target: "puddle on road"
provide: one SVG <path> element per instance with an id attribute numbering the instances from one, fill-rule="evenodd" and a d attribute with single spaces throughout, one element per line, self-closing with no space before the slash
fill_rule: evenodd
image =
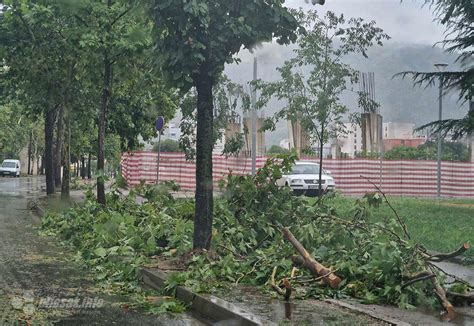
<path id="1" fill-rule="evenodd" d="M 388 324 L 364 314 L 355 312 L 321 301 L 311 299 L 303 300 L 293 300 L 289 302 L 274 298 L 272 298 L 267 294 L 263 294 L 253 287 L 239 286 L 231 290 L 217 294 L 222 298 L 236 305 L 244 310 L 281 325 L 388 325 Z M 436 311 L 426 311 L 422 310 L 410 311 L 401 309 L 394 307 L 389 307 L 357 304 L 352 304 L 371 310 L 387 317 L 400 320 L 416 325 L 453 325 L 474 326 L 474 308 L 470 307 L 457 308 L 458 314 L 458 318 L 451 323 L 442 322 L 439 315 Z"/>
<path id="2" fill-rule="evenodd" d="M 220 293 L 219 296 L 249 312 L 255 314 L 280 325 L 377 325 L 388 325 L 388 324 L 365 315 L 349 311 L 321 301 L 313 300 L 293 300 L 289 302 L 285 302 L 260 293 L 256 288 L 240 286 L 224 293 Z"/>

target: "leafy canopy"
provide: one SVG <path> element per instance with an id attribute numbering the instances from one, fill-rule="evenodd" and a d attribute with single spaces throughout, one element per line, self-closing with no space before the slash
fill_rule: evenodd
<path id="1" fill-rule="evenodd" d="M 155 32 L 159 59 L 173 84 L 186 91 L 192 86 L 199 77 L 201 67 L 205 64 L 208 68 L 208 75 L 214 79 L 223 71 L 224 64 L 232 62 L 232 56 L 240 51 L 242 47 L 251 49 L 259 42 L 270 41 L 275 37 L 279 43 L 295 42 L 300 25 L 287 7 L 283 7 L 284 0 L 210 0 L 200 1 L 192 0 L 188 1 L 160 0 L 154 2 Z"/>
<path id="2" fill-rule="evenodd" d="M 280 74 L 280 80 L 273 82 L 258 82 L 257 87 L 262 91 L 258 106 L 263 107 L 273 97 L 283 101 L 284 105 L 267 125 L 271 130 L 275 125 L 275 120 L 287 119 L 293 122 L 300 122 L 303 129 L 309 134 L 312 139 L 325 142 L 329 136 L 342 129 L 341 119 L 347 111 L 346 107 L 340 103 L 340 95 L 347 89 L 349 85 L 357 81 L 358 72 L 344 62 L 344 57 L 350 53 L 358 53 L 365 57 L 367 49 L 375 44 L 382 45 L 382 41 L 389 36 L 376 26 L 374 21 L 365 22 L 360 18 L 353 18 L 347 19 L 342 15 L 338 16 L 330 11 L 321 19 L 315 11 L 311 11 L 304 19 L 304 24 L 308 31 L 298 39 L 298 47 L 295 51 L 296 56 L 277 69 Z"/>

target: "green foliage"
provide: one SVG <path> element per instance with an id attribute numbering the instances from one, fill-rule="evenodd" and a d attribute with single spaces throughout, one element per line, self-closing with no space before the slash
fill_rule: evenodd
<path id="1" fill-rule="evenodd" d="M 469 101 L 470 108 L 467 114 L 461 119 L 447 119 L 439 121 L 434 121 L 420 127 L 420 129 L 430 129 L 436 133 L 450 134 L 453 140 L 457 140 L 466 135 L 470 135 L 474 130 L 474 64 L 472 58 L 472 48 L 474 44 L 474 30 L 471 28 L 474 23 L 474 3 L 470 0 L 423 0 L 433 8 L 438 21 L 446 27 L 445 38 L 441 43 L 444 45 L 447 51 L 455 54 L 459 57 L 455 60 L 461 64 L 461 69 L 455 71 L 433 72 L 407 71 L 396 74 L 404 78 L 408 76 L 412 78 L 414 85 L 420 85 L 431 86 L 437 83 L 443 83 L 443 88 L 458 93 L 461 100 Z"/>
<path id="2" fill-rule="evenodd" d="M 154 1 L 153 10 L 155 24 L 156 52 L 170 81 L 184 91 L 188 91 L 192 86 L 196 86 L 199 79 L 204 77 L 201 73 L 201 68 L 205 68 L 211 79 L 215 82 L 223 70 L 225 64 L 233 61 L 232 56 L 240 51 L 242 47 L 251 48 L 260 42 L 269 41 L 275 38 L 281 43 L 288 43 L 296 40 L 296 35 L 299 25 L 295 18 L 285 6 L 279 1 L 270 1 L 256 0 L 239 3 L 234 1 L 214 0 L 182 2 L 178 1 L 168 0 L 164 1 Z"/>
<path id="3" fill-rule="evenodd" d="M 230 175 L 221 184 L 223 195 L 215 204 L 216 214 L 213 229 L 213 245 L 210 251 L 192 251 L 193 201 L 172 198 L 168 190 L 175 189 L 173 184 L 150 186 L 142 184 L 127 197 L 121 199 L 115 191 L 109 194 L 107 209 L 90 200 L 62 215 L 49 215 L 43 219 L 43 232 L 58 236 L 78 249 L 77 258 L 95 270 L 98 278 L 106 284 L 130 291 L 137 288 L 136 268 L 147 261 L 147 257 L 154 255 L 170 256 L 177 254 L 187 261 L 187 271 L 173 274 L 168 280 L 167 289 L 171 290 L 179 285 L 186 285 L 197 291 L 212 291 L 218 288 L 241 283 L 267 287 L 273 267 L 278 267 L 277 277 L 288 277 L 292 267 L 291 257 L 295 251 L 282 234 L 281 229 L 288 226 L 295 236 L 316 259 L 332 269 L 344 281 L 338 289 L 325 288 L 316 282 L 310 282 L 302 286 L 296 279 L 291 281 L 299 297 L 338 297 L 351 296 L 368 303 L 394 304 L 404 308 L 434 304 L 430 282 L 420 282 L 401 288 L 406 277 L 422 270 L 425 262 L 419 250 L 422 246 L 404 235 L 403 226 L 396 218 L 388 214 L 381 220 L 374 221 L 371 216 L 372 207 L 381 207 L 381 197 L 377 194 L 368 194 L 364 200 L 358 200 L 342 216 L 331 204 L 336 198 L 324 198 L 316 204 L 303 197 L 295 197 L 287 187 L 281 188 L 276 183 L 293 165 L 297 156 L 290 154 L 271 157 L 255 176 L 242 176 Z M 137 192 L 148 200 L 141 205 L 136 204 L 135 196 Z M 299 276 L 310 277 L 309 272 L 301 268 Z M 173 303 L 165 309 L 178 309 Z"/>
<path id="4" fill-rule="evenodd" d="M 256 285 L 268 284 L 271 271 L 274 266 L 279 266 L 280 276 L 288 276 L 291 269 L 291 262 L 288 258 L 295 252 L 292 246 L 282 237 L 281 227 L 290 227 L 293 233 L 315 258 L 331 268 L 345 280 L 340 289 L 334 290 L 311 284 L 297 294 L 302 297 L 339 296 L 351 295 L 368 303 L 389 303 L 408 308 L 414 305 L 433 303 L 427 283 L 419 283 L 402 290 L 401 285 L 405 276 L 422 268 L 424 262 L 416 250 L 417 244 L 407 240 L 400 241 L 402 228 L 394 218 L 387 217 L 384 222 L 371 223 L 368 214 L 371 206 L 380 204 L 381 196 L 373 194 L 368 196 L 369 204 L 359 200 L 354 207 L 350 216 L 339 216 L 335 210 L 324 203 L 320 206 L 309 203 L 306 199 L 292 196 L 288 189 L 276 187 L 276 181 L 292 163 L 295 157 L 287 158 L 283 157 L 283 167 L 275 163 L 277 159 L 272 159 L 259 171 L 255 177 L 230 175 L 225 183 L 224 199 L 217 203 L 214 235 L 217 258 L 210 256 L 195 256 L 187 271 L 180 276 L 181 283 L 199 290 L 208 291 L 215 287 L 224 286 L 228 281 L 236 284 L 241 282 Z"/>
<path id="5" fill-rule="evenodd" d="M 335 138 L 346 132 L 343 122 L 344 117 L 348 111 L 347 107 L 341 103 L 340 97 L 358 78 L 358 72 L 344 62 L 344 58 L 351 53 L 358 54 L 367 57 L 366 51 L 375 44 L 382 45 L 382 40 L 389 38 L 381 29 L 375 26 L 375 22 L 365 23 L 362 18 L 353 18 L 347 19 L 342 15 L 338 16 L 329 10 L 322 19 L 314 10 L 302 17 L 303 24 L 308 29 L 307 33 L 300 36 L 294 58 L 286 61 L 282 67 L 277 68 L 280 75 L 280 80 L 273 82 L 266 82 L 258 81 L 255 86 L 262 91 L 258 106 L 263 107 L 274 97 L 286 104 L 273 116 L 274 124 L 267 123 L 266 127 L 273 129 L 278 120 L 287 120 L 303 129 L 304 133 L 307 137 L 311 147 L 317 145 L 319 157 L 322 157 L 324 145 L 331 137 Z M 321 161 L 320 172 L 321 177 L 323 167 Z M 319 181 L 319 193 L 323 187 Z M 367 100 L 360 103 L 365 105 Z"/>
<path id="6" fill-rule="evenodd" d="M 404 217 L 409 231 L 412 237 L 415 241 L 424 245 L 430 250 L 437 252 L 450 252 L 457 248 L 463 243 L 474 243 L 474 226 L 471 222 L 471 218 L 474 214 L 474 201 L 470 200 L 448 199 L 413 198 L 407 197 L 390 197 L 389 200 L 400 216 Z M 337 196 L 333 198 L 327 198 L 327 204 L 333 207 L 338 212 L 340 216 L 346 216 L 352 214 L 354 205 L 357 200 L 341 196 Z M 382 203 L 379 208 L 370 210 L 370 221 L 374 222 L 380 222 L 393 213 L 386 203 Z M 470 250 L 458 257 L 470 265 L 474 262 L 474 251 Z M 447 223 L 446 216 L 450 216 L 449 223 Z"/>
<path id="7" fill-rule="evenodd" d="M 225 155 L 226 157 L 238 154 L 244 146 L 245 142 L 243 133 L 237 133 L 235 134 L 229 138 L 227 138 L 221 155 Z"/>
<path id="8" fill-rule="evenodd" d="M 14 112 L 22 109 L 14 104 L 6 105 L 0 105 L 0 160 L 11 158 L 19 158 L 20 151 L 27 145 L 29 130 L 32 126 L 27 121 L 21 119 L 23 118 Z"/>
<path id="9" fill-rule="evenodd" d="M 277 145 L 273 145 L 267 150 L 267 154 L 277 154 L 288 153 L 289 150 Z"/>
<path id="10" fill-rule="evenodd" d="M 433 141 L 429 141 L 424 144 L 420 145 L 416 148 L 403 146 L 396 147 L 384 153 L 384 159 L 391 160 L 407 159 L 412 160 L 437 160 L 437 143 Z M 462 161 L 464 162 L 469 161 L 469 148 L 464 144 L 460 142 L 455 142 L 443 141 L 442 160 L 445 161 Z"/>
<path id="11" fill-rule="evenodd" d="M 180 152 L 184 151 L 180 148 L 179 142 L 172 139 L 166 139 L 162 141 L 161 142 L 160 151 L 163 152 Z M 158 151 L 158 143 L 156 142 L 153 147 L 153 151 Z"/>
<path id="12" fill-rule="evenodd" d="M 212 149 L 215 140 L 219 138 L 214 129 L 214 103 L 213 90 L 224 69 L 224 65 L 233 61 L 233 56 L 243 48 L 251 49 L 258 43 L 275 39 L 283 45 L 295 41 L 300 25 L 295 17 L 282 1 L 252 0 L 238 1 L 216 0 L 189 1 L 155 0 L 152 4 L 156 45 L 156 55 L 169 82 L 186 94 L 193 86 L 197 92 L 196 105 L 196 150 L 197 180 L 196 191 L 203 195 L 196 197 L 195 232 L 194 247 L 209 249 L 212 237 L 213 202 L 212 187 Z M 183 114 L 186 123 L 192 125 L 193 111 Z M 193 149 L 192 142 L 188 141 L 183 148 Z M 186 153 L 187 158 L 193 157 L 194 149 Z"/>
<path id="13" fill-rule="evenodd" d="M 81 181 L 83 179 L 81 179 L 77 177 L 73 177 L 70 183 L 70 189 L 73 190 L 84 190 L 88 189 L 88 185 Z"/>
<path id="14" fill-rule="evenodd" d="M 121 173 L 118 173 L 115 179 L 115 184 L 118 188 L 123 189 L 128 189 L 128 185 L 126 180 L 122 175 Z"/>
<path id="15" fill-rule="evenodd" d="M 62 214 L 48 214 L 42 221 L 42 229 L 44 234 L 56 236 L 71 245 L 77 250 L 75 258 L 90 267 L 95 273 L 96 278 L 102 282 L 105 287 L 109 286 L 126 292 L 138 290 L 137 268 L 146 262 L 146 258 L 153 255 L 166 252 L 171 248 L 175 248 L 181 253 L 191 250 L 192 230 L 192 221 L 179 218 L 182 210 L 178 202 L 169 196 L 154 196 L 152 200 L 141 205 L 136 203 L 136 192 L 132 191 L 128 197 L 121 199 L 118 193 L 114 191 L 107 195 L 109 204 L 106 209 L 90 198 L 83 204 L 69 210 Z"/>

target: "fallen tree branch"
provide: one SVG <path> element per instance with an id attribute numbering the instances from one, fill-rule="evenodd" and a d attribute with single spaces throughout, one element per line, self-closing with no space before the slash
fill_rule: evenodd
<path id="1" fill-rule="evenodd" d="M 282 231 L 285 237 L 293 246 L 300 254 L 302 257 L 302 266 L 308 268 L 313 275 L 323 276 L 322 280 L 328 285 L 332 288 L 337 288 L 341 282 L 340 278 L 331 272 L 331 270 L 327 268 L 318 262 L 313 258 L 311 256 L 298 240 L 294 236 L 288 228 L 283 228 Z"/>
<path id="2" fill-rule="evenodd" d="M 316 277 L 307 277 L 303 276 L 295 277 L 290 278 L 298 282 L 299 281 L 298 279 L 302 278 L 303 280 L 302 282 L 308 283 L 309 282 L 316 282 L 320 281 L 332 274 L 336 273 L 339 269 L 334 269 L 336 270 L 329 270 L 326 274 Z M 299 266 L 304 266 L 304 258 L 301 256 L 295 255 L 291 257 L 292 262 L 296 265 Z"/>
<path id="3" fill-rule="evenodd" d="M 448 300 L 446 295 L 446 291 L 444 289 L 440 284 L 437 278 L 435 277 L 430 279 L 434 288 L 435 293 L 438 299 L 443 307 L 445 311 L 445 313 L 442 318 L 443 320 L 447 321 L 451 321 L 456 318 L 456 314 L 455 310 L 453 306 Z"/>
<path id="4" fill-rule="evenodd" d="M 288 301 L 290 299 L 293 289 L 290 282 L 289 282 L 287 278 L 284 278 L 282 282 L 285 289 L 284 298 L 284 299 Z"/>
<path id="5" fill-rule="evenodd" d="M 455 275 L 449 273 L 440 267 L 434 264 L 430 263 L 428 263 L 428 265 L 431 269 L 434 268 L 435 268 L 441 272 L 445 275 L 451 278 L 460 283 L 464 284 L 469 287 L 469 288 L 474 289 L 474 286 L 468 282 L 460 278 Z"/>
<path id="6" fill-rule="evenodd" d="M 464 243 L 461 247 L 454 251 L 449 253 L 442 253 L 434 255 L 433 255 L 427 260 L 434 262 L 441 262 L 448 259 L 456 257 L 462 254 L 467 251 L 470 247 L 470 243 Z"/>
<path id="7" fill-rule="evenodd" d="M 256 271 L 256 265 L 264 258 L 260 258 L 253 264 L 252 269 L 248 272 L 243 274 L 236 280 L 235 285 L 239 285 L 237 284 L 245 277 L 251 274 Z"/>
<path id="8" fill-rule="evenodd" d="M 273 269 L 270 282 L 271 287 L 279 294 L 283 296 L 285 295 L 284 291 L 275 283 L 275 277 L 277 269 L 276 265 Z"/>
<path id="9" fill-rule="evenodd" d="M 401 285 L 401 289 L 403 289 L 410 285 L 411 285 L 417 282 L 427 280 L 436 277 L 436 275 L 435 274 L 428 271 L 423 271 L 419 273 L 408 278 L 406 282 L 405 283 Z"/>
<path id="10" fill-rule="evenodd" d="M 285 300 L 289 300 L 291 296 L 293 289 L 291 285 L 291 284 L 287 278 L 284 278 L 282 281 L 284 287 L 284 291 L 279 285 L 277 285 L 275 281 L 275 277 L 277 269 L 276 265 L 273 269 L 270 282 L 271 287 L 275 290 L 278 294 L 283 296 Z"/>

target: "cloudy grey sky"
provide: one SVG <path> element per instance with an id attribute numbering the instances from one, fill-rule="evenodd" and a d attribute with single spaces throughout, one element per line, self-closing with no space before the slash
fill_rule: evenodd
<path id="1" fill-rule="evenodd" d="M 433 44 L 443 39 L 443 35 L 444 27 L 433 21 L 434 16 L 431 9 L 427 6 L 423 6 L 424 0 L 326 0 L 325 6 L 306 4 L 304 0 L 287 0 L 286 4 L 290 7 L 296 8 L 300 7 L 317 9 L 318 12 L 323 13 L 329 10 L 350 17 L 361 17 L 367 20 L 375 20 L 378 26 L 384 29 L 392 38 L 392 42 L 409 43 Z"/>

